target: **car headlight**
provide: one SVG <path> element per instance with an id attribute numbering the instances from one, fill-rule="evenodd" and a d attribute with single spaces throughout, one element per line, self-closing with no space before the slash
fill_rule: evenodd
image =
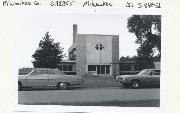
<path id="1" fill-rule="evenodd" d="M 119 76 L 118 77 L 117 75 L 116 80 L 122 81 L 124 78 Z"/>
<path id="2" fill-rule="evenodd" d="M 116 80 L 120 80 L 120 78 L 122 77 L 118 76 L 117 75 Z"/>
<path id="3" fill-rule="evenodd" d="M 116 80 L 118 80 L 118 78 L 120 77 L 116 76 Z"/>

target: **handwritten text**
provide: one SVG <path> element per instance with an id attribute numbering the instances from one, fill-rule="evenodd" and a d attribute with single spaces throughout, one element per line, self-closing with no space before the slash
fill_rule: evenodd
<path id="1" fill-rule="evenodd" d="M 17 1 L 19 0 L 14 1 L 8 0 L 6 1 L 4 1 L 2 2 L 2 6 L 26 6 L 37 5 L 41 5 L 38 1 L 34 0 L 36 1 L 27 1 L 23 0 Z"/>
<path id="2" fill-rule="evenodd" d="M 83 7 L 96 7 L 109 6 L 113 6 L 111 2 L 105 2 L 107 1 L 99 2 L 95 2 L 92 0 L 88 1 L 86 1 L 83 3 Z"/>
<path id="3" fill-rule="evenodd" d="M 139 3 L 135 4 L 131 2 L 127 2 L 126 5 L 126 7 L 131 8 L 161 8 L 161 4 L 159 3 L 152 2 L 144 3 Z"/>

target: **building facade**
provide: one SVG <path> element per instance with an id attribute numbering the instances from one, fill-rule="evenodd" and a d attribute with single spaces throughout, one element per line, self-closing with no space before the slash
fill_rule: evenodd
<path id="1" fill-rule="evenodd" d="M 58 65 L 58 69 L 65 73 L 65 74 L 70 75 L 76 75 L 76 62 L 74 61 L 64 61 L 59 64 Z"/>
<path id="2" fill-rule="evenodd" d="M 77 25 L 73 25 L 73 45 L 69 48 L 68 52 L 70 61 L 75 61 L 76 63 L 76 73 L 79 75 L 101 75 L 103 76 L 107 75 L 107 76 L 115 74 L 115 73 L 119 73 L 119 65 L 117 64 L 119 61 L 119 36 L 117 35 L 111 35 L 91 34 L 78 34 L 77 31 Z"/>

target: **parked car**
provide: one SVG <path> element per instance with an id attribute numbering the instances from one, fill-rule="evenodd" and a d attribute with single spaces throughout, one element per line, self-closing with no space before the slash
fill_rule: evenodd
<path id="1" fill-rule="evenodd" d="M 68 88 L 68 86 L 80 85 L 84 82 L 81 76 L 75 75 L 67 75 L 60 71 L 61 70 L 55 69 L 39 68 L 35 68 L 37 69 L 33 69 L 29 74 L 25 75 L 19 75 L 18 78 L 18 90 L 22 90 L 23 87 L 35 87 L 39 86 L 37 87 L 48 86 L 54 86 L 59 88 L 60 89 L 64 90 Z"/>
<path id="2" fill-rule="evenodd" d="M 156 69 L 145 69 L 143 70 L 136 75 L 120 75 L 116 77 L 117 81 L 121 83 L 122 85 L 126 87 L 139 88 L 142 86 L 147 86 L 145 85 L 153 86 L 155 85 L 160 86 L 160 70 Z"/>

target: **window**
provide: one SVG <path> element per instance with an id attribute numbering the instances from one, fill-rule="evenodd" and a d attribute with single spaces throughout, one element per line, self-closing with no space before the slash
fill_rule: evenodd
<path id="1" fill-rule="evenodd" d="M 146 70 L 142 70 L 142 71 L 137 74 L 139 75 L 149 75 L 151 71 L 152 70 L 144 69 Z"/>
<path id="2" fill-rule="evenodd" d="M 94 65 L 88 65 L 88 71 L 96 71 L 96 66 Z"/>
<path id="3" fill-rule="evenodd" d="M 94 71 L 98 74 L 110 74 L 110 65 L 88 65 L 88 71 Z M 97 68 L 97 69 L 96 70 L 96 68 Z"/>
<path id="4" fill-rule="evenodd" d="M 53 70 L 54 73 L 61 75 L 65 75 L 62 71 L 58 70 Z"/>
<path id="5" fill-rule="evenodd" d="M 155 70 L 155 74 L 160 75 L 160 70 Z"/>
<path id="6" fill-rule="evenodd" d="M 47 74 L 47 70 L 37 70 L 33 71 L 30 75 L 40 75 Z"/>
<path id="7" fill-rule="evenodd" d="M 58 69 L 62 71 L 72 71 L 73 70 L 72 65 L 61 65 L 61 67 L 60 65 Z"/>
<path id="8" fill-rule="evenodd" d="M 101 74 L 105 74 L 105 66 L 103 65 L 99 67 L 101 67 Z"/>
<path id="9" fill-rule="evenodd" d="M 69 65 L 68 67 L 68 71 L 72 71 L 72 65 Z"/>
<path id="10" fill-rule="evenodd" d="M 160 75 L 160 70 L 152 70 L 151 74 L 152 73 L 154 75 Z"/>
<path id="11" fill-rule="evenodd" d="M 48 74 L 56 74 L 56 73 L 50 70 L 48 70 Z"/>
<path id="12" fill-rule="evenodd" d="M 68 71 L 68 70 L 67 66 L 63 66 L 63 71 Z"/>
<path id="13" fill-rule="evenodd" d="M 108 65 L 106 65 L 106 74 L 110 74 L 110 66 Z"/>

